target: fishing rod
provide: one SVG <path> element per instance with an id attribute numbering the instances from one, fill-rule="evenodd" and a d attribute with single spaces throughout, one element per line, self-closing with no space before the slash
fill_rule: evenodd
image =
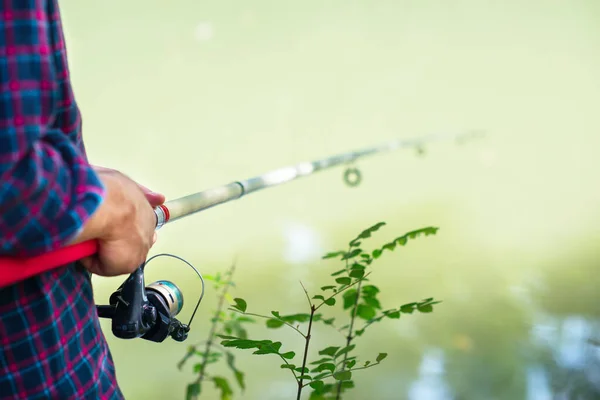
<path id="1" fill-rule="evenodd" d="M 151 258 L 138 267 L 109 298 L 109 305 L 97 305 L 98 317 L 112 319 L 112 331 L 115 336 L 125 339 L 140 338 L 160 343 L 170 336 L 177 341 L 183 341 L 187 338 L 191 323 L 204 295 L 204 281 L 201 274 L 193 265 L 179 257 L 169 254 L 160 254 Z M 422 153 L 426 144 L 437 141 L 452 139 L 460 143 L 481 135 L 481 132 L 469 132 L 456 135 L 434 135 L 418 139 L 396 140 L 368 148 L 340 154 L 310 162 L 302 162 L 298 164 L 274 170 L 258 176 L 216 187 L 166 202 L 154 209 L 157 230 L 169 223 L 215 206 L 239 199 L 251 193 L 264 189 L 277 186 L 317 172 L 344 164 L 349 165 L 344 173 L 344 181 L 351 187 L 357 186 L 361 180 L 360 171 L 351 165 L 359 159 L 377 154 L 408 148 L 413 148 Z M 144 282 L 144 269 L 149 262 L 159 256 L 171 256 L 185 263 L 195 271 L 202 283 L 201 293 L 189 322 L 185 325 L 176 318 L 183 306 L 183 295 L 180 289 L 170 281 L 161 280 L 146 286 Z"/>
<path id="2" fill-rule="evenodd" d="M 465 133 L 452 135 L 432 135 L 422 138 L 404 140 L 400 139 L 360 150 L 340 154 L 310 162 L 304 162 L 274 170 L 258 176 L 241 181 L 237 181 L 166 202 L 155 209 L 157 221 L 156 229 L 159 229 L 167 223 L 180 219 L 215 206 L 235 200 L 254 192 L 283 184 L 302 177 L 311 175 L 322 170 L 345 164 L 350 164 L 361 158 L 377 154 L 408 148 L 413 148 L 422 153 L 426 144 L 433 142 L 452 139 L 460 143 L 483 135 L 482 131 L 470 131 Z M 344 182 L 350 186 L 357 186 L 361 181 L 362 177 L 358 168 L 348 167 L 344 173 Z"/>

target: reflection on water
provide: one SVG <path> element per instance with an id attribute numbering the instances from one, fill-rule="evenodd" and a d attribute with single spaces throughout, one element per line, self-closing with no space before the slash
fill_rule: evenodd
<path id="1" fill-rule="evenodd" d="M 516 391 L 508 393 L 508 397 L 499 393 L 490 394 L 491 398 L 504 397 L 522 398 L 528 400 L 570 400 L 581 399 L 590 400 L 600 398 L 600 350 L 597 344 L 592 344 L 591 340 L 598 331 L 594 331 L 593 325 L 589 320 L 576 316 L 569 316 L 561 321 L 556 320 L 533 326 L 531 337 L 531 346 L 538 348 L 538 353 L 529 361 L 516 353 L 516 363 L 525 363 L 525 391 L 522 396 Z M 475 399 L 472 395 L 459 395 L 452 390 L 451 384 L 446 381 L 445 352 L 440 349 L 429 349 L 423 353 L 418 370 L 418 376 L 408 390 L 408 400 L 436 400 Z M 470 379 L 468 375 L 464 375 L 464 379 L 469 381 L 474 387 L 482 383 Z"/>
<path id="2" fill-rule="evenodd" d="M 446 399 L 450 398 L 447 386 L 443 378 L 444 372 L 444 353 L 438 349 L 433 350 L 429 350 L 423 355 L 419 369 L 419 377 L 410 387 L 408 393 L 410 400 L 431 399 Z"/>

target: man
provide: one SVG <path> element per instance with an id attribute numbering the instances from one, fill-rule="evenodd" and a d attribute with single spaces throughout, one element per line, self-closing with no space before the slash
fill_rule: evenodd
<path id="1" fill-rule="evenodd" d="M 145 259 L 156 239 L 154 207 L 164 202 L 164 195 L 152 193 L 117 171 L 95 167 L 88 163 L 82 138 L 80 114 L 71 87 L 58 0 L 1 0 L 0 10 L 0 257 L 36 256 L 73 244 L 94 239 L 98 244 L 97 254 L 53 269 L 0 288 L 0 399 L 123 399 L 116 380 L 113 361 L 97 317 L 89 272 L 104 276 L 114 276 L 133 272 Z M 0 274 L 8 274 L 6 264 L 4 273 L 0 262 Z"/>

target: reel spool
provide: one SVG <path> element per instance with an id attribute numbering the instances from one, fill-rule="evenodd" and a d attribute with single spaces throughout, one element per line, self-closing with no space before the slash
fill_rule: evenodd
<path id="1" fill-rule="evenodd" d="M 156 305 L 156 303 L 160 304 L 164 310 L 164 312 L 168 312 L 173 317 L 179 314 L 179 313 L 183 307 L 184 301 L 182 292 L 176 285 L 169 281 L 161 280 L 156 282 L 155 282 L 146 287 L 146 292 L 150 302 Z M 153 302 L 152 297 L 156 297 Z"/>
<path id="2" fill-rule="evenodd" d="M 204 295 L 204 282 L 202 276 L 193 265 L 179 257 L 169 254 L 160 254 L 152 257 L 134 271 L 126 280 L 109 298 L 109 305 L 97 305 L 98 317 L 112 319 L 112 331 L 115 336 L 122 339 L 140 338 L 156 342 L 162 342 L 169 336 L 178 341 L 186 340 L 190 329 L 190 325 Z M 146 286 L 144 282 L 144 273 L 145 267 L 150 261 L 159 256 L 168 256 L 176 258 L 184 262 L 196 272 L 202 283 L 201 293 L 193 313 L 188 324 L 184 324 L 175 317 L 182 311 L 184 303 L 183 292 L 173 283 L 166 280 L 159 280 Z"/>

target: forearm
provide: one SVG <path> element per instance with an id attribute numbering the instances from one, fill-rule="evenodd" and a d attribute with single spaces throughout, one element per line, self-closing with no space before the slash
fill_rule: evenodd
<path id="1" fill-rule="evenodd" d="M 62 247 L 78 235 L 102 203 L 105 192 L 104 186 L 93 169 L 63 133 L 49 131 L 44 137 L 32 142 L 22 151 L 11 152 L 6 143 L 9 138 L 0 134 L 0 160 L 10 162 L 0 162 L 0 252 L 4 255 L 35 255 Z"/>
<path id="2" fill-rule="evenodd" d="M 55 10 L 36 1 L 21 2 L 18 9 L 6 14 L 0 21 L 0 151 L 0 255 L 35 255 L 62 247 L 80 233 L 103 202 L 105 189 L 97 174 L 87 161 L 80 134 L 79 114 L 70 88 L 64 43 L 61 32 L 57 28 Z"/>

